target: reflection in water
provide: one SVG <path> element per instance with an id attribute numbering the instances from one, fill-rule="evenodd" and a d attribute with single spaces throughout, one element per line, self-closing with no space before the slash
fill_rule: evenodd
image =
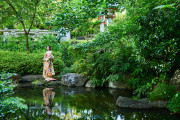
<path id="1" fill-rule="evenodd" d="M 24 99 L 28 105 L 28 110 L 22 111 L 14 116 L 9 117 L 14 118 L 22 120 L 49 120 L 47 119 L 56 120 L 74 120 L 79 119 L 83 120 L 85 119 L 92 120 L 96 119 L 109 120 L 178 120 L 176 116 L 171 114 L 167 109 L 146 109 L 148 110 L 140 109 L 134 109 L 120 108 L 116 106 L 116 101 L 119 96 L 131 97 L 130 91 L 125 90 L 111 89 L 106 88 L 104 89 L 88 89 L 80 87 L 70 88 L 72 87 L 66 87 L 60 86 L 62 87 L 57 87 L 53 89 L 49 88 L 38 87 L 20 88 L 16 89 L 14 96 L 16 96 Z M 42 90 L 43 92 L 43 99 L 42 96 Z M 10 118 L 6 119 L 11 120 Z"/>
<path id="2" fill-rule="evenodd" d="M 53 101 L 55 94 L 55 92 L 51 90 L 54 88 L 45 88 L 43 91 L 44 104 L 47 115 L 48 113 L 49 119 L 50 119 L 52 115 Z"/>

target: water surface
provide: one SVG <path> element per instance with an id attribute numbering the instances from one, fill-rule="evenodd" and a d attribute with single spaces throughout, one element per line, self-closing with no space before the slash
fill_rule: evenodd
<path id="1" fill-rule="evenodd" d="M 95 89 L 79 87 L 73 88 L 69 87 L 64 87 L 50 87 L 49 88 L 43 87 L 20 87 L 15 89 L 15 94 L 12 96 L 16 96 L 25 99 L 26 103 L 28 106 L 28 110 L 20 111 L 20 113 L 10 117 L 14 119 L 31 120 L 61 120 L 86 119 L 90 120 L 97 119 L 105 119 L 112 120 L 110 119 L 121 120 L 178 120 L 177 116 L 173 115 L 166 109 L 136 109 L 120 108 L 115 104 L 117 99 L 119 96 L 132 97 L 132 95 L 130 91 L 115 89 L 103 88 L 99 89 Z"/>

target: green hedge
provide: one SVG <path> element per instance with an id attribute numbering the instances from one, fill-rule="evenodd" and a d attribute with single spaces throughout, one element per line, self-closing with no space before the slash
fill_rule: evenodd
<path id="1" fill-rule="evenodd" d="M 26 52 L 22 52 L 4 51 L 0 51 L 0 72 L 5 71 L 10 72 L 14 72 L 18 73 L 22 75 L 29 74 L 42 74 L 43 70 L 43 62 L 42 60 L 45 54 L 46 53 L 31 53 L 27 55 L 27 53 Z M 65 65 L 64 64 L 64 63 L 61 59 L 61 54 L 56 52 L 53 52 L 54 58 L 54 65 L 55 73 L 58 74 L 61 72 Z"/>

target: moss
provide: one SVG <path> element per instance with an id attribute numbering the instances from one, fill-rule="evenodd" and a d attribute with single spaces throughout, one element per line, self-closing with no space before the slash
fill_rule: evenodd
<path id="1" fill-rule="evenodd" d="M 40 80 L 36 80 L 31 83 L 34 85 L 40 85 L 44 84 L 44 81 Z"/>

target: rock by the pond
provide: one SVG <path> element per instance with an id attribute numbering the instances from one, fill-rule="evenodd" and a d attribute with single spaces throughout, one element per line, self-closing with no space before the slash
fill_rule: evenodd
<path id="1" fill-rule="evenodd" d="M 21 82 L 32 82 L 36 80 L 44 80 L 43 76 L 41 75 L 26 75 L 22 77 L 21 78 Z M 57 76 L 55 76 L 53 77 L 57 79 Z"/>
<path id="2" fill-rule="evenodd" d="M 176 87 L 177 92 L 180 91 L 180 69 L 179 69 L 177 70 L 176 70 L 173 76 L 170 80 L 170 84 L 169 85 L 177 86 Z"/>
<path id="3" fill-rule="evenodd" d="M 43 76 L 41 75 L 26 75 L 22 77 L 21 78 L 21 82 L 32 82 L 36 80 L 44 80 Z"/>
<path id="4" fill-rule="evenodd" d="M 87 77 L 81 76 L 80 74 L 72 73 L 66 73 L 66 74 L 62 76 L 61 83 L 62 85 L 69 86 L 81 86 L 85 85 L 86 81 L 87 81 Z"/>
<path id="5" fill-rule="evenodd" d="M 111 88 L 125 89 L 128 89 L 128 85 L 125 83 L 124 83 L 117 81 L 109 81 L 108 87 Z"/>
<path id="6" fill-rule="evenodd" d="M 127 108 L 165 108 L 167 104 L 167 102 L 165 101 L 159 101 L 151 102 L 146 98 L 138 100 L 134 100 L 130 98 L 119 96 L 116 102 L 116 105 L 120 107 Z"/>
<path id="7" fill-rule="evenodd" d="M 90 80 L 86 83 L 85 87 L 90 88 L 95 88 L 95 85 L 93 85 L 91 80 Z"/>

